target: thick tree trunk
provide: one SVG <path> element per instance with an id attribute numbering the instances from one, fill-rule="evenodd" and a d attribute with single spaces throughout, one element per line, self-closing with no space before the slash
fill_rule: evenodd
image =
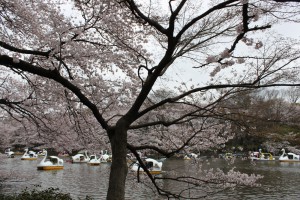
<path id="1" fill-rule="evenodd" d="M 109 130 L 108 132 L 111 144 L 112 152 L 112 162 L 109 181 L 109 186 L 107 196 L 107 200 L 124 200 L 125 198 L 125 186 L 126 178 L 128 170 L 126 159 L 127 149 L 127 129 L 122 122 L 119 122 L 115 128 Z"/>

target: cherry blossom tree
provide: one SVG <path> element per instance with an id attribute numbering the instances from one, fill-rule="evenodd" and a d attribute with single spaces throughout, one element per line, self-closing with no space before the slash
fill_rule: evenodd
<path id="1" fill-rule="evenodd" d="M 285 1 L 220 0 L 205 1 L 179 0 L 160 1 L 116 0 L 91 1 L 79 0 L 62 2 L 58 0 L 38 1 L 2 0 L 0 13 L 1 25 L 0 43 L 1 91 L 0 104 L 3 112 L 33 131 L 33 123 L 41 135 L 52 137 L 52 141 L 76 143 L 81 137 L 88 143 L 109 141 L 113 158 L 111 169 L 107 199 L 125 199 L 125 183 L 128 170 L 126 160 L 127 149 L 131 151 L 141 163 L 158 193 L 170 197 L 186 197 L 163 190 L 147 170 L 139 157 L 138 150 L 153 150 L 165 156 L 169 157 L 190 145 L 205 148 L 223 143 L 234 134 L 231 130 L 232 114 L 229 110 L 221 106 L 222 101 L 243 90 L 279 86 L 299 86 L 299 71 L 297 63 L 300 58 L 298 41 L 276 35 L 272 30 L 272 26 L 279 23 L 299 23 L 300 12 L 297 3 Z M 223 185 L 227 183 L 252 185 L 257 177 L 244 175 L 231 171 L 226 176 L 218 171 L 214 175 L 210 170 L 202 180 L 189 177 L 174 180 L 193 183 L 193 187 L 209 182 Z M 151 96 L 160 87 L 170 87 L 174 92 L 155 100 Z M 181 72 L 188 72 L 183 76 Z"/>

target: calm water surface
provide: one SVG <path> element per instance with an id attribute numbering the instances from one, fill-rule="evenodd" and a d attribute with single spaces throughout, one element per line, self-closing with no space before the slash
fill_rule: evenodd
<path id="1" fill-rule="evenodd" d="M 47 188 L 51 187 L 58 188 L 64 193 L 70 193 L 75 199 L 79 198 L 83 198 L 87 195 L 96 199 L 105 199 L 110 168 L 110 164 L 102 164 L 99 166 L 89 166 L 85 164 L 73 164 L 66 162 L 63 170 L 53 171 L 40 171 L 36 170 L 36 166 L 42 158 L 40 158 L 36 161 L 25 161 L 20 159 L 20 157 L 11 158 L 1 158 L 1 173 L 10 174 L 9 178 L 4 184 L 1 192 L 8 193 L 19 192 L 25 188 L 34 188 L 37 184 L 43 188 Z M 277 161 L 271 162 L 251 162 L 247 160 L 236 159 L 233 165 L 222 159 L 204 159 L 200 162 L 203 164 L 203 169 L 214 168 L 218 168 L 227 171 L 233 167 L 243 172 L 250 174 L 260 174 L 265 177 L 259 181 L 263 186 L 254 188 L 237 188 L 233 190 L 226 190 L 205 199 L 210 199 L 255 200 L 260 199 L 269 200 L 287 200 L 300 199 L 300 187 L 299 183 L 300 173 L 300 163 L 281 163 Z M 166 199 L 162 197 L 154 197 L 153 193 L 150 189 L 136 183 L 135 177 L 129 176 L 129 180 L 127 184 L 126 199 L 144 200 L 145 199 Z M 192 161 L 182 160 L 168 159 L 164 162 L 163 171 L 175 171 L 179 173 L 195 174 L 197 168 Z M 180 185 L 165 181 L 161 185 L 166 189 L 170 188 L 174 191 L 182 189 Z"/>

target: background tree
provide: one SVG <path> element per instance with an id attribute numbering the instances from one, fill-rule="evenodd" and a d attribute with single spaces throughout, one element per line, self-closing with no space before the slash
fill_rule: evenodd
<path id="1" fill-rule="evenodd" d="M 151 149 L 168 157 L 179 151 L 187 145 L 207 145 L 208 139 L 217 145 L 219 136 L 223 142 L 233 133 L 229 131 L 232 114 L 220 107 L 222 101 L 245 88 L 253 88 L 293 85 L 298 85 L 298 68 L 299 50 L 298 42 L 281 37 L 276 37 L 269 30 L 273 24 L 286 21 L 295 23 L 299 22 L 299 10 L 294 3 L 279 3 L 275 1 L 247 1 L 235 0 L 202 2 L 185 0 L 177 1 L 136 1 L 132 0 L 116 1 L 112 0 L 96 1 L 75 0 L 61 6 L 57 0 L 40 2 L 12 0 L 4 0 L 0 2 L 1 30 L 0 38 L 1 92 L 1 104 L 4 111 L 28 127 L 28 122 L 33 123 L 42 130 L 46 127 L 54 135 L 62 136 L 72 130 L 81 137 L 92 131 L 90 137 L 106 135 L 109 139 L 113 158 L 111 169 L 107 199 L 124 199 L 127 170 L 126 156 L 128 148 L 140 161 L 137 150 Z M 173 180 L 193 182 L 193 186 L 200 186 L 208 182 L 218 185 L 223 185 L 227 182 L 252 185 L 256 177 L 246 177 L 232 171 L 226 175 L 218 173 L 214 177 L 210 172 L 205 179 L 186 178 Z M 162 99 L 158 102 L 149 102 L 148 97 L 160 82 L 167 83 L 176 90 L 173 96 Z M 159 193 L 166 196 L 185 197 L 163 190 L 153 177 L 148 173 L 149 177 Z M 191 77 L 172 78 L 176 69 L 187 70 L 188 67 Z M 140 137 L 148 138 L 147 143 L 140 144 Z M 162 137 L 171 143 L 157 143 Z M 147 127 L 149 132 L 140 131 Z M 212 78 L 207 80 L 207 72 Z M 63 121 L 57 120 L 58 115 Z"/>
<path id="2" fill-rule="evenodd" d="M 278 154 L 278 153 L 285 145 L 281 143 L 284 141 L 293 141 L 293 145 L 297 145 L 297 141 L 295 137 L 291 138 L 288 134 L 297 134 L 298 127 L 298 123 L 299 107 L 298 105 L 291 102 L 286 94 L 286 88 L 277 89 L 273 88 L 255 90 L 249 89 L 232 95 L 224 101 L 222 103 L 223 112 L 227 111 L 227 112 L 231 113 L 233 124 L 230 129 L 235 132 L 235 136 L 233 140 L 227 143 L 230 148 L 230 145 L 236 146 L 240 145 L 244 147 L 244 150 L 249 151 L 258 150 L 260 144 L 265 143 L 267 138 L 269 143 L 273 140 L 273 147 L 278 146 L 277 148 L 271 148 L 270 144 L 265 151 L 269 151 L 272 149 L 272 153 Z"/>
<path id="3" fill-rule="evenodd" d="M 289 88 L 282 93 L 284 93 L 283 95 L 287 98 L 288 102 L 295 104 L 298 103 L 300 96 L 300 91 L 298 87 L 291 87 Z"/>

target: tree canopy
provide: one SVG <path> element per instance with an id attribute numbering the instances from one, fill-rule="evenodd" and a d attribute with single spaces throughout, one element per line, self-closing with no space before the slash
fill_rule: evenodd
<path id="1" fill-rule="evenodd" d="M 284 86 L 299 86 L 299 40 L 274 33 L 272 27 L 282 23 L 299 24 L 300 11 L 296 2 L 288 1 L 216 0 L 209 1 L 177 0 L 164 1 L 156 0 L 143 1 L 133 0 L 115 0 L 91 1 L 79 0 L 62 2 L 58 0 L 38 1 L 2 0 L 0 12 L 1 25 L 0 44 L 0 92 L 1 119 L 13 119 L 21 124 L 29 132 L 37 132 L 42 139 L 58 147 L 68 141 L 71 148 L 89 147 L 95 149 L 98 143 L 110 145 L 113 157 L 107 199 L 124 199 L 127 170 L 126 158 L 127 150 L 131 151 L 142 162 L 137 151 L 142 150 L 152 150 L 169 157 L 190 145 L 202 149 L 223 143 L 234 134 L 231 127 L 236 120 L 222 102 L 238 92 L 265 87 Z M 164 190 L 156 183 L 156 179 L 147 173 L 159 194 L 176 197 L 185 197 Z M 235 178 L 234 183 L 253 185 L 254 176 L 243 182 Z M 232 172 L 227 178 L 239 177 L 236 172 Z M 164 94 L 161 89 L 173 92 Z"/>

